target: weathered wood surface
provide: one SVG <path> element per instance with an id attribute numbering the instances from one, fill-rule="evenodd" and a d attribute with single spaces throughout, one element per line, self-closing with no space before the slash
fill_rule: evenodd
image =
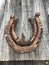
<path id="1" fill-rule="evenodd" d="M 7 61 L 1 62 L 0 61 L 0 65 L 49 65 L 49 60 L 47 63 L 44 61 L 32 61 L 28 60 L 30 61 L 11 61 L 7 62 L 9 61 L 5 62 Z"/>
<path id="2" fill-rule="evenodd" d="M 49 58 L 49 38 L 48 25 L 47 12 L 46 14 L 47 11 L 48 10 L 44 8 L 46 7 L 47 7 L 46 3 L 48 2 L 46 0 L 43 4 L 43 0 L 16 0 L 16 4 L 15 8 L 13 8 L 11 7 L 11 3 L 9 3 L 13 0 L 5 0 L 3 5 L 2 6 L 1 10 L 0 11 L 1 15 L 0 16 L 0 61 L 4 60 L 2 61 L 7 60 L 5 61 L 10 60 L 48 60 Z M 32 28 L 29 22 L 28 23 L 28 18 L 31 18 L 29 17 L 33 18 L 36 12 L 40 12 L 41 13 L 40 18 L 41 21 L 43 26 L 43 32 L 42 37 L 40 41 L 39 45 L 36 49 L 36 50 L 30 53 L 19 54 L 14 52 L 10 46 L 8 44 L 5 38 L 4 33 L 6 25 L 9 20 L 11 15 L 15 15 L 16 19 L 17 18 L 19 17 L 19 21 L 17 25 L 17 29 L 16 27 L 17 32 L 16 32 L 20 39 L 21 39 L 21 36 L 23 32 L 27 40 L 30 39 L 31 35 L 32 37 Z M 45 3 L 45 7 L 44 7 L 44 3 Z"/>

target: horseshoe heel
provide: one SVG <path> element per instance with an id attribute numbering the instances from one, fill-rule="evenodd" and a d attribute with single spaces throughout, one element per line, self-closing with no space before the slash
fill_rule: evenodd
<path id="1" fill-rule="evenodd" d="M 23 53 L 27 52 L 25 53 L 33 51 L 35 48 L 36 50 L 36 48 L 38 45 L 38 43 L 41 37 L 42 31 L 42 24 L 39 17 L 40 15 L 40 13 L 36 13 L 34 18 L 33 19 L 31 18 L 28 19 L 34 29 L 33 35 L 30 40 L 26 41 L 24 36 L 23 35 L 22 40 L 19 40 L 19 39 L 16 33 L 15 32 L 15 23 L 19 22 L 18 21 L 18 19 L 15 20 L 14 17 L 10 17 L 10 20 L 7 25 L 5 31 L 5 36 L 7 41 L 14 51 L 19 53 Z"/>
<path id="2" fill-rule="evenodd" d="M 16 43 L 20 42 L 19 41 L 18 37 L 14 31 L 15 24 L 13 24 L 12 25 L 12 29 L 11 27 L 12 31 L 12 33 L 11 31 L 12 36 Z M 16 19 L 16 24 L 18 21 L 18 19 Z M 14 23 L 14 21 L 12 22 Z"/>
<path id="3" fill-rule="evenodd" d="M 34 28 L 34 32 L 32 38 L 31 37 L 30 41 L 33 42 L 37 34 L 37 26 L 35 20 L 34 20 L 31 18 L 29 18 L 29 20 L 31 24 Z"/>

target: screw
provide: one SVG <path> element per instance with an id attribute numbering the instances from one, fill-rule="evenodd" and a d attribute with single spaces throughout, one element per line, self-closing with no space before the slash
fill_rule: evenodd
<path id="1" fill-rule="evenodd" d="M 48 61 L 44 62 L 48 65 Z"/>

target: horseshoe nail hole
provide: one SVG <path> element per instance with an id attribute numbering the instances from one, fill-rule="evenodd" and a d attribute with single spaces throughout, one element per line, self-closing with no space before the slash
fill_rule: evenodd
<path id="1" fill-rule="evenodd" d="M 16 38 L 19 39 L 19 37 Z"/>

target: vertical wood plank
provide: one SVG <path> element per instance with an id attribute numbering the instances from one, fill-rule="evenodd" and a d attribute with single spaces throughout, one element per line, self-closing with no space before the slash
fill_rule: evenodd
<path id="1" fill-rule="evenodd" d="M 16 1 L 16 5 L 14 9 L 14 12 L 15 18 L 19 18 L 19 20 L 16 27 L 15 32 L 16 32 L 18 37 L 21 37 L 21 13 L 22 15 L 21 6 L 21 0 L 14 0 Z M 17 53 L 15 53 L 15 60 L 19 60 L 19 54 Z"/>
<path id="2" fill-rule="evenodd" d="M 1 23 L 0 34 L 0 47 L 1 45 L 0 50 L 0 52 L 1 56 L 0 54 L 1 58 L 0 56 L 0 62 L 2 60 L 3 50 L 2 51 L 3 46 L 2 48 L 3 44 L 3 41 L 4 29 L 3 30 L 4 26 L 3 22 Z M 6 0 L 5 0 L 3 4 L 5 5 L 3 5 L 4 7 L 3 11 L 4 10 L 5 11 Z M 3 19 L 4 19 L 4 18 L 3 17 Z M 2 34 L 2 35 L 1 36 L 1 34 Z"/>
<path id="3" fill-rule="evenodd" d="M 47 52 L 47 49 L 48 47 L 47 47 L 47 44 L 48 44 L 47 37 L 48 37 L 48 27 L 47 27 L 47 19 L 46 19 L 46 14 L 45 14 L 44 6 L 42 0 L 37 1 L 39 2 L 40 5 L 40 8 L 39 8 L 40 10 L 39 10 L 41 14 L 40 18 L 43 26 L 43 34 L 42 35 L 41 41 L 39 45 L 39 57 L 40 57 L 40 59 L 46 59 L 47 54 L 45 54 Z M 43 42 L 43 41 L 45 41 Z M 37 9 L 38 10 L 38 9 Z M 35 12 L 36 12 L 36 11 Z M 43 49 L 43 50 L 42 50 Z M 44 54 L 45 54 L 45 55 Z"/>
<path id="4" fill-rule="evenodd" d="M 10 0 L 7 0 L 6 3 L 5 8 L 4 17 L 2 22 L 1 29 L 3 33 L 2 36 L 4 38 L 0 38 L 2 39 L 2 44 L 3 44 L 2 48 L 3 54 L 2 53 L 2 58 L 3 62 L 5 60 L 7 60 L 5 61 L 10 60 L 10 48 L 5 38 L 5 33 L 4 35 L 5 31 L 5 27 L 7 23 L 10 19 L 11 13 L 12 13 L 10 7 Z M 6 24 L 5 25 L 5 23 L 6 23 Z"/>
<path id="5" fill-rule="evenodd" d="M 27 11 L 28 15 L 28 19 L 31 18 L 35 17 L 33 15 L 33 0 L 27 0 L 28 12 Z M 27 53 L 29 54 L 29 60 L 33 60 L 35 56 L 34 57 L 34 52 Z M 27 25 L 28 24 L 30 28 L 29 28 L 31 35 L 32 33 L 32 29 L 31 24 L 30 26 L 28 21 Z"/>
<path id="6" fill-rule="evenodd" d="M 22 25 L 23 29 L 22 32 L 26 38 L 27 41 L 29 39 L 28 34 L 29 34 L 28 31 L 28 26 L 27 28 L 28 23 L 27 12 L 27 0 L 22 0 Z M 24 60 L 29 60 L 29 55 L 30 54 L 26 53 L 24 55 Z"/>

